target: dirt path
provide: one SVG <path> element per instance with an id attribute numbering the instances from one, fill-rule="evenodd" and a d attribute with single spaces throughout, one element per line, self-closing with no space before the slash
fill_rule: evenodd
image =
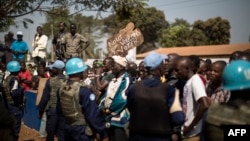
<path id="1" fill-rule="evenodd" d="M 19 136 L 19 141 L 44 141 L 47 139 L 43 138 L 42 139 L 40 138 L 39 137 L 38 131 L 35 130 L 30 128 L 23 124 L 22 124 Z"/>

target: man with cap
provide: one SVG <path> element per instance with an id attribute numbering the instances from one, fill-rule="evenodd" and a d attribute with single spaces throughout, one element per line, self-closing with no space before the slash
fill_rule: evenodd
<path id="1" fill-rule="evenodd" d="M 23 33 L 22 31 L 18 31 L 17 34 L 17 40 L 16 40 L 12 43 L 10 48 L 11 48 L 13 55 L 13 60 L 21 61 L 25 61 L 25 53 L 26 55 L 29 49 L 27 44 L 24 40 L 23 42 Z"/>
<path id="2" fill-rule="evenodd" d="M 144 66 L 146 67 L 148 75 L 141 81 L 134 83 L 129 89 L 127 95 L 127 106 L 131 116 L 130 118 L 129 131 L 130 129 L 129 138 L 130 141 L 171 141 L 172 127 L 175 125 L 182 125 L 184 121 L 184 114 L 180 105 L 179 100 L 179 91 L 174 89 L 174 87 L 161 82 L 160 78 L 165 72 L 165 68 L 163 60 L 164 60 L 168 57 L 166 55 L 162 55 L 155 52 L 150 52 L 144 59 Z"/>
<path id="3" fill-rule="evenodd" d="M 65 66 L 64 62 L 60 60 L 56 60 L 54 63 L 48 66 L 51 71 L 53 77 L 50 77 L 46 82 L 42 97 L 40 102 L 38 106 L 39 113 L 39 117 L 43 117 L 42 116 L 45 111 L 47 114 L 46 128 L 47 134 L 46 141 L 54 141 L 54 135 L 56 135 L 56 133 L 58 126 L 58 117 L 56 112 L 57 98 L 57 93 L 62 83 L 65 78 L 64 74 L 63 76 L 63 71 Z"/>
<path id="4" fill-rule="evenodd" d="M 107 134 L 105 128 L 105 124 L 104 120 L 96 103 L 95 95 L 90 85 L 86 85 L 83 80 L 83 72 L 86 71 L 87 67 L 81 58 L 71 58 L 66 62 L 66 66 L 65 68 L 68 79 L 65 81 L 63 83 L 59 90 L 58 94 L 57 113 L 64 118 L 65 122 L 63 128 L 64 132 L 62 140 L 69 141 L 93 141 L 96 135 L 99 134 L 100 141 L 108 141 Z"/>
<path id="5" fill-rule="evenodd" d="M 250 62 L 243 60 L 232 60 L 224 69 L 222 75 L 222 80 L 223 86 L 222 84 L 223 89 L 230 91 L 231 95 L 227 103 L 218 103 L 212 104 L 208 110 L 206 120 L 206 141 L 226 141 L 232 139 L 232 136 L 223 136 L 230 134 L 225 130 L 228 125 L 232 125 L 230 127 L 234 125 L 239 126 L 236 128 L 241 128 L 245 129 L 245 127 L 249 127 L 250 123 L 250 104 L 249 106 L 250 98 Z M 235 139 L 239 139 L 241 141 L 249 141 L 249 130 L 245 130 L 248 132 L 239 138 L 235 137 Z M 247 126 L 241 126 L 245 124 Z M 236 134 L 237 130 L 235 133 Z"/>
<path id="6" fill-rule="evenodd" d="M 128 73 L 126 72 L 127 60 L 126 58 L 119 56 L 112 56 L 113 60 L 113 66 L 111 69 L 115 77 L 110 82 L 106 91 L 106 92 L 101 99 L 100 105 L 100 109 L 101 109 L 106 121 L 106 127 L 108 130 L 109 139 L 112 141 L 125 141 L 127 140 L 127 136 L 124 128 L 129 119 L 129 113 L 126 107 L 127 101 L 127 99 L 126 92 L 128 88 L 130 83 Z"/>

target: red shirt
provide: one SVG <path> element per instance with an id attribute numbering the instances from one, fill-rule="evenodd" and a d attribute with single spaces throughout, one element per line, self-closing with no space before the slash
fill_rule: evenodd
<path id="1" fill-rule="evenodd" d="M 26 69 L 26 71 L 22 72 L 24 71 L 20 71 L 19 74 L 20 81 L 21 80 L 25 79 L 25 81 L 30 81 L 32 78 L 32 76 L 30 72 Z M 21 85 L 24 89 L 24 91 L 28 90 L 31 88 L 24 82 L 22 82 Z"/>

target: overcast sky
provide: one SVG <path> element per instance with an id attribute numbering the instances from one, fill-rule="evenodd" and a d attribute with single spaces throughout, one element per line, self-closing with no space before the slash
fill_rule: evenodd
<path id="1" fill-rule="evenodd" d="M 248 43 L 250 34 L 250 0 L 149 0 L 148 3 L 150 7 L 152 6 L 158 9 L 163 11 L 165 15 L 167 21 L 172 22 L 177 18 L 182 18 L 186 20 L 191 24 L 197 20 L 205 20 L 219 16 L 230 21 L 231 27 L 230 34 L 231 32 L 231 38 L 230 43 Z M 40 25 L 45 22 L 45 17 L 38 14 L 25 16 L 28 17 L 34 21 L 34 24 L 29 25 L 29 29 L 24 29 L 21 24 L 18 28 L 12 27 L 9 29 L 15 33 L 20 30 L 24 32 L 24 39 L 30 46 L 38 25 Z M 89 15 L 96 15 L 96 12 L 84 12 L 84 14 Z M 3 36 L 6 32 L 0 34 L 0 40 L 4 41 L 3 40 Z M 111 13 L 102 13 L 103 17 Z M 103 46 L 102 47 L 106 45 L 105 41 L 104 43 L 99 46 Z M 50 48 L 50 43 L 49 46 Z"/>

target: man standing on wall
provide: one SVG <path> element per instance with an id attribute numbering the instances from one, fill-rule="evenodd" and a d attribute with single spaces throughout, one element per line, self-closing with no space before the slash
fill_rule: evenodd
<path id="1" fill-rule="evenodd" d="M 27 44 L 24 40 L 23 42 L 23 32 L 19 31 L 17 33 L 17 40 L 13 42 L 10 48 L 11 48 L 13 55 L 13 60 L 21 61 L 25 61 L 25 56 L 28 52 L 29 49 Z"/>
<path id="2" fill-rule="evenodd" d="M 82 58 L 83 56 L 81 55 L 84 49 L 85 50 L 89 45 L 89 41 L 85 37 L 80 34 L 76 32 L 76 24 L 72 24 L 74 23 L 70 24 L 70 33 L 65 34 L 65 40 L 63 42 L 65 46 L 66 50 L 65 56 L 67 60 L 68 59 L 74 57 L 78 57 Z"/>
<path id="3" fill-rule="evenodd" d="M 43 34 L 43 30 L 41 26 L 38 26 L 37 29 L 37 33 L 36 33 L 33 41 L 32 44 L 33 49 L 32 56 L 34 58 L 34 62 L 38 67 L 38 65 L 40 61 L 45 61 L 46 51 L 46 49 L 48 38 L 47 36 Z"/>
<path id="4" fill-rule="evenodd" d="M 62 62 L 65 58 L 65 46 L 62 45 L 62 41 L 64 40 L 64 37 L 66 33 L 66 29 L 65 31 L 66 26 L 65 22 L 60 22 L 59 27 L 59 33 L 57 33 L 54 37 L 52 41 L 53 47 L 54 52 L 55 52 L 56 57 L 58 60 L 62 60 Z"/>

